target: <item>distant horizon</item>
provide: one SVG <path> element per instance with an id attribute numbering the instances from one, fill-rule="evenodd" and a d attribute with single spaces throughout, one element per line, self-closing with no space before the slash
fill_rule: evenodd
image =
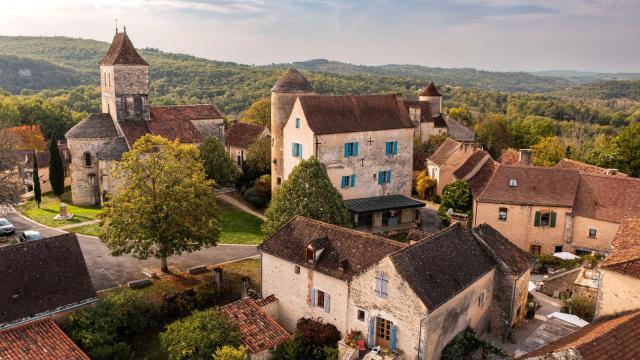
<path id="1" fill-rule="evenodd" d="M 202 58 L 251 65 L 269 65 L 323 59 L 358 65 L 375 66 L 394 64 L 416 65 L 448 69 L 465 68 L 498 72 L 574 71 L 612 74 L 621 73 L 640 73 L 640 23 L 640 2 L 631 0 L 454 0 L 406 0 L 402 1 L 380 0 L 235 0 L 67 0 L 60 2 L 45 0 L 30 0 L 6 5 L 0 15 L 0 33 L 10 36 L 62 36 L 110 42 L 117 22 L 120 28 L 126 26 L 135 46 L 139 48 L 156 48 L 166 52 L 187 54 Z"/>

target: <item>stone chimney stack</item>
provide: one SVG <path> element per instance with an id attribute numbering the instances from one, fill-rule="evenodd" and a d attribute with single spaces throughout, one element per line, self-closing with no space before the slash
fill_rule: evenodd
<path id="1" fill-rule="evenodd" d="M 460 223 L 465 229 L 468 225 L 468 215 L 454 212 L 452 212 L 449 216 L 451 220 L 451 225 L 455 224 L 456 223 Z"/>
<path id="2" fill-rule="evenodd" d="M 532 150 L 530 149 L 520 149 L 519 152 L 519 164 L 522 165 L 528 165 L 528 166 L 532 165 Z"/>

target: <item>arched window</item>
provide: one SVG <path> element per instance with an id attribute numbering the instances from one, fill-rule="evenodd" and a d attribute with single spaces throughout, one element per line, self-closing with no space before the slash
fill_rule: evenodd
<path id="1" fill-rule="evenodd" d="M 83 155 L 84 165 L 87 167 L 91 167 L 92 165 L 92 158 L 90 153 L 89 152 L 85 152 Z"/>
<path id="2" fill-rule="evenodd" d="M 109 85 L 107 86 L 111 87 L 111 73 L 108 73 L 108 81 Z"/>

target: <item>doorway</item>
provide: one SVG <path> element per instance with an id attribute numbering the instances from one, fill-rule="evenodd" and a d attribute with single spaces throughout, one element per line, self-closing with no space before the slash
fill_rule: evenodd
<path id="1" fill-rule="evenodd" d="M 375 345 L 380 346 L 383 348 L 389 348 L 389 344 L 392 322 L 380 317 L 376 317 L 376 334 Z"/>

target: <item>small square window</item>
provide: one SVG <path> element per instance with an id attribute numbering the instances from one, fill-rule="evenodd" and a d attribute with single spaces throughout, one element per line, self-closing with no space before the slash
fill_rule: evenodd
<path id="1" fill-rule="evenodd" d="M 310 263 L 314 263 L 315 259 L 315 251 L 312 249 L 308 249 L 310 248 L 306 249 L 306 257 L 308 262 Z"/>
<path id="2" fill-rule="evenodd" d="M 597 234 L 597 229 L 591 228 L 590 228 L 588 233 L 590 238 L 595 238 Z"/>
<path id="3" fill-rule="evenodd" d="M 556 245 L 554 249 L 554 253 L 564 252 L 563 251 L 563 246 L 561 245 Z"/>
<path id="4" fill-rule="evenodd" d="M 295 274 L 300 274 L 300 266 L 296 265 L 294 269 Z"/>
<path id="5" fill-rule="evenodd" d="M 503 207 L 499 208 L 499 220 L 504 221 L 506 221 L 507 220 L 508 210 L 507 208 L 501 208 Z"/>
<path id="6" fill-rule="evenodd" d="M 357 319 L 360 321 L 364 321 L 365 319 L 365 311 L 360 309 L 358 309 L 357 314 Z"/>
<path id="7" fill-rule="evenodd" d="M 517 179 L 510 179 L 509 182 L 509 186 L 512 187 L 516 187 L 518 186 L 518 182 Z"/>
<path id="8" fill-rule="evenodd" d="M 300 128 L 301 126 L 301 122 L 300 118 L 296 118 L 295 121 L 295 126 L 296 128 Z"/>

